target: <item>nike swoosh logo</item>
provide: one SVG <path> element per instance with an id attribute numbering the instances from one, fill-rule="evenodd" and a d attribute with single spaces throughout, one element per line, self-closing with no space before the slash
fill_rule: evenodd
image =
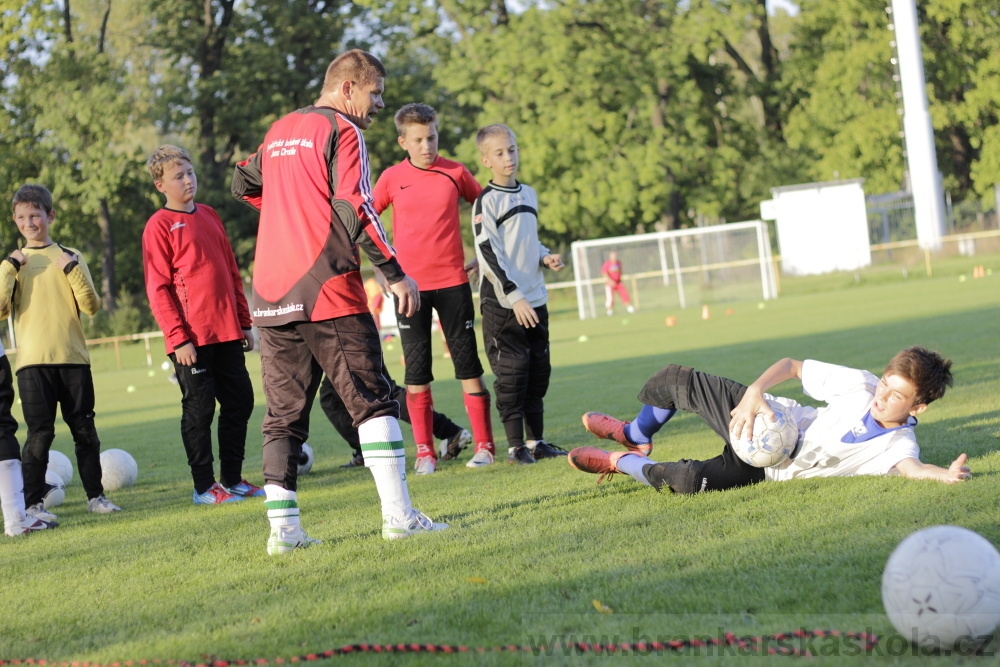
<path id="1" fill-rule="evenodd" d="M 412 183 L 411 185 L 401 185 L 400 187 L 401 191 L 402 189 L 406 189 L 410 187 L 411 187 Z"/>

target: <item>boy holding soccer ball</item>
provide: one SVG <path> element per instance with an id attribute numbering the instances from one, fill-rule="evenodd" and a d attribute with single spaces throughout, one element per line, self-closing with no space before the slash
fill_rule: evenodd
<path id="1" fill-rule="evenodd" d="M 550 377 L 547 295 L 542 269 L 561 270 L 564 266 L 559 255 L 551 253 L 538 239 L 537 195 L 533 189 L 515 180 L 519 155 L 514 131 L 504 125 L 496 124 L 479 129 L 476 140 L 482 163 L 492 172 L 492 179 L 476 200 L 473 216 L 476 250 L 481 272 L 480 296 L 484 339 L 490 364 L 495 376 L 496 403 L 508 442 L 508 464 L 534 464 L 536 459 L 565 456 L 566 452 L 543 441 L 543 403 Z"/>
<path id="2" fill-rule="evenodd" d="M 264 490 L 243 479 L 242 470 L 248 421 L 254 406 L 254 394 L 243 354 L 254 349 L 252 323 L 240 273 L 222 221 L 213 208 L 195 202 L 197 179 L 189 153 L 175 146 L 163 145 L 155 150 L 146 163 L 156 189 L 165 196 L 165 205 L 148 219 L 141 240 L 146 289 L 151 309 L 164 335 L 164 340 L 182 395 L 181 435 L 193 481 L 193 504 L 216 505 L 264 495 Z M 214 477 L 211 429 L 217 400 L 220 406 L 217 430 L 220 465 L 220 481 Z"/>
<path id="3" fill-rule="evenodd" d="M 921 462 L 914 432 L 917 417 L 952 384 L 951 361 L 923 347 L 913 346 L 893 356 L 880 379 L 866 371 L 809 360 L 782 359 L 771 366 L 750 386 L 676 365 L 667 366 L 649 379 L 638 396 L 644 405 L 633 422 L 624 422 L 598 412 L 583 415 L 583 424 L 593 435 L 621 443 L 628 451 L 612 453 L 593 447 L 581 447 L 570 452 L 569 465 L 581 471 L 605 475 L 624 473 L 647 485 L 684 494 L 746 486 L 768 480 L 776 481 L 812 477 L 893 474 L 956 483 L 972 476 L 963 453 L 946 468 Z M 753 422 L 759 413 L 772 422 L 775 417 L 765 398 L 767 389 L 791 378 L 801 380 L 804 393 L 829 405 L 819 408 L 803 406 L 790 399 L 779 399 L 800 429 L 798 448 L 792 457 L 773 467 L 759 468 L 748 465 L 736 456 L 730 441 L 734 436 L 753 437 Z M 658 463 L 648 458 L 652 448 L 651 438 L 679 409 L 699 415 L 726 442 L 722 454 L 705 462 L 683 459 L 677 462 Z"/>
<path id="4" fill-rule="evenodd" d="M 12 314 L 17 343 L 17 380 L 23 415 L 28 431 L 21 457 L 26 512 L 29 517 L 49 522 L 57 517 L 44 509 L 45 475 L 51 445 L 55 437 L 54 425 L 57 405 L 74 439 L 79 474 L 88 499 L 88 512 L 107 514 L 121 510 L 104 496 L 99 441 L 94 421 L 95 396 L 90 361 L 79 312 L 94 315 L 101 305 L 85 261 L 76 249 L 63 247 L 51 239 L 49 229 L 55 218 L 52 194 L 42 185 L 26 184 L 17 191 L 13 200 L 14 220 L 25 241 L 24 249 L 15 250 L 0 263 L 0 320 Z"/>

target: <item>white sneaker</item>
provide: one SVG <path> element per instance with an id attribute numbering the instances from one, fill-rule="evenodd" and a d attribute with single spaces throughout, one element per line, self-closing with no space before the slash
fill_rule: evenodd
<path id="1" fill-rule="evenodd" d="M 393 518 L 385 518 L 383 522 L 382 535 L 385 540 L 402 539 L 413 535 L 441 531 L 449 527 L 447 523 L 436 523 L 424 514 L 414 508 L 411 513 L 409 518 L 405 520 L 400 520 Z"/>
<path id="2" fill-rule="evenodd" d="M 37 503 L 26 508 L 25 513 L 30 518 L 48 522 L 54 522 L 58 517 L 54 514 L 45 510 L 42 503 Z"/>
<path id="3" fill-rule="evenodd" d="M 5 525 L 5 535 L 12 537 L 23 535 L 28 533 L 57 527 L 59 523 L 53 522 L 49 522 L 29 517 L 27 516 L 25 521 L 11 525 Z"/>
<path id="4" fill-rule="evenodd" d="M 486 466 L 492 464 L 494 461 L 494 456 L 488 449 L 481 449 L 476 451 L 473 457 L 466 463 L 466 467 L 474 468 Z"/>
<path id="5" fill-rule="evenodd" d="M 110 514 L 116 512 L 121 511 L 121 508 L 111 503 L 104 495 L 100 495 L 89 500 L 87 505 L 89 513 Z"/>
<path id="6" fill-rule="evenodd" d="M 313 544 L 322 544 L 321 540 L 309 537 L 300 526 L 286 526 L 272 530 L 267 543 L 267 553 L 270 555 L 280 555 L 289 553 L 296 549 L 302 549 L 307 548 Z"/>
<path id="7" fill-rule="evenodd" d="M 432 457 L 418 457 L 415 462 L 415 473 L 418 475 L 424 475 L 433 473 L 436 469 L 436 460 Z"/>

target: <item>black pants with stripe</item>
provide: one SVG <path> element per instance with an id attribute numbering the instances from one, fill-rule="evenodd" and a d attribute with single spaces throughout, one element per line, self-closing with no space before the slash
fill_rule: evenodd
<path id="1" fill-rule="evenodd" d="M 746 392 L 745 386 L 732 380 L 700 372 L 688 367 L 669 365 L 650 378 L 637 396 L 642 403 L 664 409 L 675 409 L 697 414 L 714 431 L 722 437 L 725 443 L 723 451 L 719 456 L 703 461 L 685 459 L 675 462 L 650 464 L 642 469 L 648 480 L 658 489 L 668 487 L 677 493 L 687 494 L 713 490 L 721 490 L 759 483 L 764 480 L 764 470 L 747 464 L 737 457 L 730 444 L 729 427 L 731 413 Z"/>
<path id="2" fill-rule="evenodd" d="M 21 455 L 20 448 L 16 435 L 18 424 L 11 412 L 15 397 L 13 386 L 13 377 L 9 360 L 5 354 L 0 359 L 0 461 L 19 459 Z"/>
<path id="3" fill-rule="evenodd" d="M 192 366 L 178 364 L 174 353 L 170 355 L 182 394 L 181 434 L 196 491 L 203 494 L 215 483 L 211 430 L 217 400 L 219 404 L 217 431 L 221 483 L 229 488 L 241 482 L 248 422 L 254 407 L 253 389 L 246 367 L 242 340 L 195 347 L 198 361 Z"/>
<path id="4" fill-rule="evenodd" d="M 57 405 L 74 439 L 78 471 L 87 497 L 91 499 L 103 494 L 100 444 L 94 421 L 95 394 L 90 366 L 76 365 L 38 365 L 20 369 L 17 373 L 18 388 L 23 414 L 28 430 L 22 454 L 22 469 L 26 507 L 41 502 L 44 494 L 44 480 L 49 457 L 49 451 L 55 437 L 54 429 Z"/>
<path id="5" fill-rule="evenodd" d="M 534 429 L 540 432 L 527 434 L 530 439 L 540 439 L 543 411 L 543 399 L 547 392 L 551 374 L 549 350 L 549 316 L 545 304 L 534 309 L 540 321 L 534 328 L 526 328 L 518 323 L 513 311 L 503 307 L 493 299 L 485 298 L 480 302 L 483 319 L 483 334 L 488 360 L 495 377 L 494 387 L 495 405 L 503 423 L 524 419 L 530 431 Z"/>
<path id="6" fill-rule="evenodd" d="M 365 313 L 316 322 L 297 322 L 275 327 L 259 328 L 263 385 L 267 407 L 263 425 L 263 470 L 265 484 L 276 484 L 290 490 L 296 490 L 297 470 L 302 443 L 308 439 L 310 411 L 323 374 L 327 375 L 335 392 L 342 400 L 356 427 L 369 419 L 384 416 L 399 417 L 399 405 L 393 398 L 388 374 L 384 366 L 379 333 L 371 314 Z"/>

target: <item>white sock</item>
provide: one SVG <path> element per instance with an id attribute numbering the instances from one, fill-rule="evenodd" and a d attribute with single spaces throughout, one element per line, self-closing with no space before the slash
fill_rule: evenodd
<path id="1" fill-rule="evenodd" d="M 266 496 L 265 505 L 270 526 L 272 530 L 300 526 L 299 510 L 296 492 L 288 490 L 277 485 L 265 484 L 264 488 Z"/>
<path id="2" fill-rule="evenodd" d="M 619 471 L 632 477 L 644 485 L 653 486 L 646 478 L 642 471 L 645 465 L 657 463 L 647 457 L 634 454 L 626 454 L 617 461 L 617 467 Z"/>
<path id="3" fill-rule="evenodd" d="M 0 500 L 5 528 L 13 528 L 23 526 L 27 519 L 25 512 L 25 504 L 23 490 L 23 479 L 20 459 L 9 459 L 0 462 Z"/>
<path id="4" fill-rule="evenodd" d="M 406 482 L 406 466 L 402 435 L 396 418 L 386 416 L 370 419 L 359 426 L 358 431 L 361 449 L 364 457 L 365 465 L 372 473 L 380 499 L 383 518 L 407 519 L 413 511 Z"/>

